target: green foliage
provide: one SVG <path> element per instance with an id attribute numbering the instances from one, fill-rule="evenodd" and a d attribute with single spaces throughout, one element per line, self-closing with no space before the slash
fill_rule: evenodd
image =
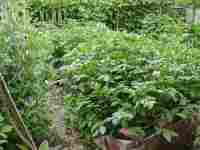
<path id="1" fill-rule="evenodd" d="M 177 137 L 178 136 L 176 132 L 172 130 L 164 128 L 160 129 L 157 129 L 157 133 L 160 133 L 170 144 L 172 142 L 172 138 Z"/>
<path id="2" fill-rule="evenodd" d="M 187 41 L 189 46 L 191 47 L 200 48 L 200 42 L 199 44 L 200 36 L 200 24 L 195 24 L 190 27 L 188 35 L 187 34 L 186 39 Z"/>
<path id="3" fill-rule="evenodd" d="M 49 120 L 47 112 L 47 97 L 45 97 L 47 90 L 46 84 L 44 84 L 47 78 L 48 74 L 48 66 L 46 62 L 49 53 L 51 53 L 52 45 L 53 44 L 49 44 L 49 38 L 47 37 L 48 33 L 43 34 L 41 31 L 33 27 L 29 22 L 30 17 L 23 18 L 23 19 L 18 16 L 19 12 L 23 12 L 25 7 L 21 1 L 14 1 L 14 3 L 9 4 L 11 10 L 15 10 L 12 16 L 5 18 L 1 20 L 0 29 L 0 44 L 1 48 L 0 59 L 0 68 L 1 72 L 5 77 L 12 95 L 17 104 L 18 110 L 21 112 L 26 124 L 32 132 L 34 139 L 41 140 L 47 137 L 48 131 L 48 126 Z M 10 137 L 9 145 L 17 141 L 11 141 L 15 138 Z"/>
<path id="4" fill-rule="evenodd" d="M 58 74 L 61 78 L 67 78 L 65 85 L 67 95 L 65 96 L 66 112 L 71 115 L 66 116 L 68 125 L 79 128 L 83 136 L 89 136 L 108 133 L 115 134 L 118 128 L 123 127 L 134 128 L 139 129 L 140 133 L 144 132 L 147 135 L 153 133 L 158 126 L 158 122 L 162 120 L 171 120 L 185 116 L 190 116 L 191 112 L 198 111 L 199 85 L 199 59 L 200 55 L 198 49 L 189 48 L 184 43 L 184 38 L 180 32 L 169 33 L 164 31 L 155 38 L 150 35 L 140 35 L 122 32 L 115 32 L 108 29 L 101 24 L 85 26 L 71 24 L 65 27 L 65 34 L 74 36 L 65 36 L 65 46 L 64 51 L 67 53 L 62 57 L 66 65 L 61 68 Z M 164 133 L 168 139 L 172 132 Z"/>
<path id="5" fill-rule="evenodd" d="M 131 31 L 140 28 L 141 24 L 140 20 L 150 13 L 158 14 L 162 14 L 170 12 L 173 1 L 171 0 L 150 0 L 152 1 L 146 0 L 100 0 L 102 1 L 96 0 L 86 0 L 82 1 L 78 0 L 71 0 L 57 1 L 47 0 L 43 1 L 39 0 L 30 0 L 29 5 L 30 5 L 30 9 L 35 19 L 40 19 L 37 21 L 51 21 L 53 17 L 54 19 L 58 19 L 58 15 L 62 14 L 61 15 L 61 19 L 62 19 L 68 23 L 70 19 L 74 19 L 85 22 L 86 21 L 90 21 L 103 22 L 109 27 L 115 30 L 127 30 Z M 57 18 L 52 16 L 56 16 L 57 14 Z"/>
<path id="6" fill-rule="evenodd" d="M 0 112 L 0 150 L 4 150 L 3 149 L 2 145 L 8 143 L 8 134 L 12 131 L 12 127 L 6 123 L 5 119 L 4 118 Z"/>
<path id="7" fill-rule="evenodd" d="M 0 20 L 0 45 L 1 49 L 0 58 L 0 69 L 9 85 L 9 88 L 16 101 L 19 110 L 22 114 L 28 128 L 31 129 L 34 139 L 41 141 L 47 137 L 48 131 L 47 96 L 47 87 L 44 80 L 55 80 L 65 78 L 67 82 L 64 85 L 66 95 L 65 96 L 66 123 L 70 127 L 79 128 L 83 137 L 90 137 L 102 134 L 115 134 L 118 128 L 128 128 L 132 135 L 142 135 L 146 136 L 158 131 L 169 141 L 177 134 L 173 132 L 165 129 L 157 129 L 159 122 L 165 120 L 170 121 L 183 118 L 184 119 L 188 118 L 193 111 L 199 111 L 200 66 L 199 37 L 199 25 L 194 25 L 190 27 L 176 19 L 169 16 L 175 12 L 172 9 L 173 0 L 167 0 L 65 0 L 28 0 L 28 7 L 24 1 L 13 1 L 9 4 L 15 12 L 14 15 L 14 20 Z M 0 144 L 9 141 L 8 145 L 16 144 L 9 135 L 11 131 L 5 120 L 0 118 Z M 40 26 L 34 26 L 29 21 L 44 21 L 50 21 L 53 17 L 58 21 L 58 14 L 65 23 L 60 29 L 51 24 L 43 24 Z M 30 11 L 33 18 L 27 16 L 23 19 L 22 15 L 25 7 Z M 42 144 L 41 150 L 46 150 L 48 143 Z M 20 145 L 21 150 L 26 148 L 22 145 Z M 49 16 L 40 16 L 44 14 Z"/>
<path id="8" fill-rule="evenodd" d="M 39 47 L 39 43 L 36 35 L 40 36 L 37 32 L 34 36 L 34 40 L 30 32 L 27 39 L 32 41 L 27 41 L 31 43 L 24 49 L 20 48 L 16 48 L 19 42 L 14 43 L 13 41 L 9 41 L 5 43 L 6 47 L 2 47 L 2 54 L 1 52 L 2 59 L 0 67 L 2 72 L 8 81 L 9 87 L 13 96 L 17 103 L 19 110 L 24 114 L 24 118 L 27 124 L 30 125 L 30 129 L 33 129 L 33 134 L 36 135 L 40 134 L 44 136 L 47 134 L 47 128 L 43 128 L 45 127 L 48 120 L 46 112 L 45 107 L 46 103 L 44 97 L 45 93 L 47 89 L 44 84 L 43 84 L 47 74 L 46 66 L 43 60 L 41 60 L 41 56 L 36 55 L 39 50 L 41 51 L 40 55 L 41 55 L 42 51 Z M 5 40 L 10 38 L 4 35 L 3 37 Z M 19 33 L 19 37 L 23 37 L 21 33 Z M 38 128 L 32 128 L 33 125 Z M 13 45 L 15 47 L 8 47 Z M 30 45 L 34 43 L 36 45 Z M 41 47 L 44 48 L 46 47 Z"/>

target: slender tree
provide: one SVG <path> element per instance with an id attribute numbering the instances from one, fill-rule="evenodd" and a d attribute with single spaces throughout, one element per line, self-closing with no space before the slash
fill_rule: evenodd
<path id="1" fill-rule="evenodd" d="M 196 23 L 196 14 L 197 4 L 197 0 L 192 0 L 192 22 L 193 24 Z"/>

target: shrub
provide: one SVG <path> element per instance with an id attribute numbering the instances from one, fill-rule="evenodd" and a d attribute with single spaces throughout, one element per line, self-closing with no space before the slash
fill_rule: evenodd
<path id="1" fill-rule="evenodd" d="M 160 121 L 165 120 L 172 120 L 180 118 L 186 118 L 194 111 L 198 111 L 199 87 L 199 53 L 198 49 L 189 49 L 183 42 L 183 37 L 178 34 L 166 33 L 160 34 L 158 39 L 142 35 L 129 34 L 122 32 L 115 32 L 101 26 L 85 27 L 78 26 L 74 27 L 70 25 L 71 29 L 66 26 L 65 35 L 74 35 L 66 37 L 65 49 L 66 53 L 63 57 L 65 64 L 57 75 L 68 80 L 65 84 L 66 92 L 65 101 L 66 112 L 71 115 L 66 116 L 68 125 L 79 128 L 83 136 L 88 137 L 95 135 L 108 133 L 115 134 L 118 128 L 123 127 L 132 128 L 134 133 L 149 135 L 155 131 Z"/>

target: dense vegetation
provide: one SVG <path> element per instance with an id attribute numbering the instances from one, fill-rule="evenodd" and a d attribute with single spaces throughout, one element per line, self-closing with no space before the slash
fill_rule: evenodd
<path id="1" fill-rule="evenodd" d="M 155 128 L 162 119 L 167 119 L 172 120 L 175 116 L 180 117 L 185 117 L 193 111 L 198 109 L 198 89 L 199 49 L 189 48 L 183 43 L 184 39 L 180 36 L 178 32 L 174 33 L 169 33 L 157 34 L 156 39 L 150 35 L 148 36 L 141 36 L 137 35 L 111 31 L 103 27 L 88 27 L 79 27 L 70 25 L 72 31 L 67 30 L 68 35 L 73 35 L 78 32 L 78 43 L 73 43 L 73 48 L 71 52 L 64 55 L 63 59 L 65 66 L 61 73 L 62 78 L 67 78 L 66 86 L 67 94 L 65 98 L 66 106 L 69 110 L 73 110 L 80 118 L 73 120 L 74 125 L 78 125 L 84 135 L 89 135 L 96 134 L 97 129 L 101 130 L 102 134 L 109 132 L 115 133 L 117 128 L 122 127 L 129 127 L 134 128 L 141 133 L 147 133 L 144 131 L 152 130 L 152 126 Z M 67 47 L 71 45 L 71 39 L 69 44 L 65 38 Z M 177 28 L 182 29 L 178 24 Z M 155 131 L 148 131 L 151 133 Z"/>
<path id="2" fill-rule="evenodd" d="M 161 1 L 163 0 L 155 0 L 151 1 L 143 0 L 136 1 L 122 0 L 117 1 L 113 0 L 91 0 L 81 1 L 77 0 L 63 1 L 48 1 L 48 0 L 44 2 L 39 0 L 30 1 L 30 5 L 32 9 L 33 13 L 33 17 L 36 19 L 49 21 L 48 17 L 40 15 L 44 11 L 49 17 L 53 16 L 52 11 L 57 12 L 57 19 L 59 19 L 59 14 L 62 19 L 63 15 L 65 17 L 64 21 L 68 22 L 72 19 L 85 22 L 91 20 L 105 23 L 109 27 L 115 30 L 127 30 L 132 31 L 140 28 L 142 18 L 144 18 L 146 14 L 152 13 L 156 14 L 165 13 L 169 13 L 171 8 L 172 0 Z"/>
<path id="3" fill-rule="evenodd" d="M 158 130 L 159 122 L 166 120 L 170 121 L 190 117 L 192 112 L 199 112 L 200 66 L 200 46 L 199 42 L 200 36 L 200 24 L 189 25 L 183 22 L 181 18 L 177 18 L 177 12 L 173 9 L 175 1 L 169 0 L 140 0 L 136 1 L 132 0 L 91 0 L 81 1 L 77 0 L 55 1 L 30 0 L 27 2 L 23 2 L 16 1 L 11 5 L 15 12 L 14 20 L 6 19 L 1 19 L 0 30 L 0 69 L 6 80 L 20 112 L 21 112 L 26 124 L 31 131 L 35 140 L 40 142 L 48 137 L 48 126 L 49 122 L 47 104 L 47 90 L 46 80 L 53 80 L 66 79 L 64 86 L 65 97 L 64 98 L 66 114 L 66 127 L 79 129 L 83 138 L 90 138 L 102 134 L 111 134 L 115 135 L 118 129 L 122 127 L 129 128 L 133 134 L 148 136 Z M 16 144 L 22 144 L 9 123 L 8 117 L 3 110 L 0 114 L 0 149 L 16 149 Z M 22 21 L 23 17 L 20 13 L 25 8 L 31 14 Z M 49 24 L 55 11 L 57 11 L 54 22 Z M 190 4 L 190 1 L 176 1 L 182 4 Z M 64 20 L 64 24 L 58 26 L 59 19 Z"/>

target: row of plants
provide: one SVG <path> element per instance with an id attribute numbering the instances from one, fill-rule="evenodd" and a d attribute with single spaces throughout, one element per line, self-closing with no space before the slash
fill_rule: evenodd
<path id="1" fill-rule="evenodd" d="M 186 24 L 176 24 L 172 29 L 173 19 L 159 28 L 164 32 L 140 34 L 121 32 L 116 32 L 111 30 L 103 24 L 99 23 L 89 23 L 86 24 L 74 22 L 65 25 L 63 34 L 59 35 L 58 50 L 54 51 L 54 55 L 60 64 L 57 68 L 57 73 L 52 77 L 55 79 L 66 79 L 65 87 L 66 97 L 65 95 L 66 121 L 68 126 L 79 129 L 84 138 L 88 138 L 99 135 L 106 134 L 111 134 L 115 135 L 119 128 L 129 128 L 134 135 L 138 135 L 147 136 L 157 131 L 159 126 L 159 122 L 166 120 L 170 121 L 178 119 L 184 119 L 190 117 L 193 110 L 198 112 L 199 102 L 199 58 L 200 56 L 199 49 L 188 46 L 187 38 L 183 35 L 190 31 Z M 164 134 L 169 135 L 169 132 Z"/>

